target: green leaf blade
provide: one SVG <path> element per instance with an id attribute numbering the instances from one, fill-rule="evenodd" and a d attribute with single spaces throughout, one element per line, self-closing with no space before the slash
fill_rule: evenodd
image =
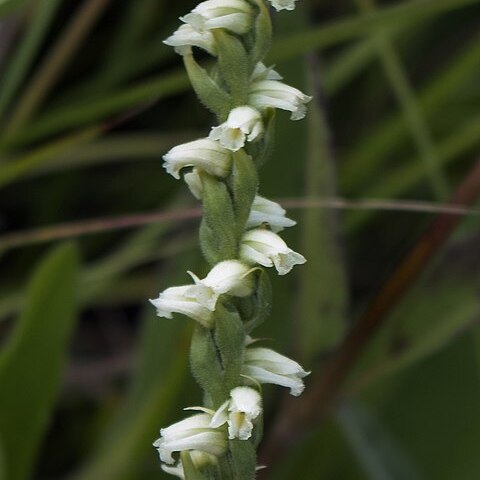
<path id="1" fill-rule="evenodd" d="M 71 245 L 58 248 L 48 256 L 37 269 L 30 286 L 26 309 L 20 317 L 18 325 L 0 358 L 0 427 L 5 455 L 6 471 L 10 480 L 22 480 L 29 477 L 42 436 L 46 429 L 58 390 L 61 371 L 64 365 L 66 349 L 74 323 L 75 314 L 75 288 L 78 266 L 77 250 Z"/>

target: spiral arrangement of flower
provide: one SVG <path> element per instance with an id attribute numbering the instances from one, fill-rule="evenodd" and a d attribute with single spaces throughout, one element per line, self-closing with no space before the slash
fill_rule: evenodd
<path id="1" fill-rule="evenodd" d="M 189 271 L 190 284 L 168 288 L 152 301 L 160 317 L 172 318 L 173 314 L 181 314 L 197 321 L 190 352 L 192 373 L 204 392 L 204 405 L 186 409 L 199 412 L 160 431 L 160 438 L 154 443 L 166 472 L 187 479 L 253 480 L 257 468 L 256 451 L 262 435 L 262 407 L 261 384 L 268 383 L 288 387 L 292 395 L 299 396 L 304 388 L 303 378 L 309 374 L 298 363 L 270 349 L 258 346 L 250 333 L 268 317 L 271 301 L 271 286 L 264 268 L 274 267 L 279 275 L 286 275 L 295 265 L 305 263 L 305 258 L 288 247 L 277 233 L 295 224 L 280 205 L 259 195 L 258 171 L 272 150 L 275 109 L 290 111 L 292 120 L 303 119 L 310 97 L 284 83 L 277 72 L 263 63 L 272 41 L 272 29 L 268 2 L 277 10 L 294 10 L 295 0 L 206 0 L 180 19 L 183 23 L 165 42 L 181 54 L 193 87 L 200 101 L 217 116 L 218 122 L 207 137 L 174 147 L 164 157 L 166 171 L 177 179 L 183 178 L 193 195 L 202 202 L 203 210 L 200 237 L 202 251 L 211 268 L 204 279 Z M 199 65 L 193 54 L 193 46 L 214 57 L 215 63 L 207 70 Z"/>

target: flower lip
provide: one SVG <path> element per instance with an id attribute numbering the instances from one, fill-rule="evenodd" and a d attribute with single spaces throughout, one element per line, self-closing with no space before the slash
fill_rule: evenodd
<path id="1" fill-rule="evenodd" d="M 244 262 L 257 263 L 266 267 L 276 266 L 275 267 L 279 275 L 286 275 L 295 265 L 305 263 L 306 259 L 300 254 L 291 250 L 281 238 L 275 233 L 265 229 L 257 228 L 246 232 L 243 236 L 240 248 L 240 257 Z"/>
<path id="2" fill-rule="evenodd" d="M 242 386 L 231 389 L 230 397 L 215 413 L 212 418 L 210 426 L 216 428 L 228 422 L 229 439 L 239 438 L 241 440 L 247 440 L 251 437 L 254 426 L 253 421 L 262 413 L 261 398 L 260 394 L 255 390 L 249 387 Z"/>
<path id="3" fill-rule="evenodd" d="M 260 139 L 264 131 L 264 127 L 261 115 L 257 110 L 247 105 L 244 105 L 233 109 L 229 114 L 227 121 L 220 125 L 212 128 L 209 138 L 216 140 L 225 148 L 233 151 L 237 151 L 244 146 L 246 142 L 253 142 Z"/>

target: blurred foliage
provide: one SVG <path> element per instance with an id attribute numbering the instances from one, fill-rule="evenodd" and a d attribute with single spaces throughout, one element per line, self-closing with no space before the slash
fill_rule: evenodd
<path id="1" fill-rule="evenodd" d="M 5 0 L 0 8 L 0 478 L 10 479 L 143 480 L 165 477 L 151 445 L 160 427 L 181 417 L 183 406 L 194 405 L 200 394 L 188 371 L 189 323 L 182 319 L 158 320 L 147 301 L 169 285 L 186 280 L 185 269 L 205 270 L 196 241 L 198 222 L 179 218 L 125 229 L 112 229 L 110 219 L 161 210 L 179 211 L 196 205 L 184 185 L 169 178 L 161 167 L 161 155 L 176 144 L 206 134 L 212 120 L 193 97 L 179 58 L 161 42 L 196 2 L 157 0 Z M 284 114 L 278 114 L 276 151 L 261 173 L 261 194 L 274 198 L 316 199 L 338 195 L 354 200 L 367 198 L 445 201 L 477 160 L 480 141 L 480 2 L 473 0 L 299 0 L 296 11 L 275 15 L 276 41 L 270 57 L 287 81 L 316 95 L 309 118 L 292 124 Z M 271 468 L 270 478 L 473 480 L 480 477 L 480 385 L 478 216 L 470 215 L 400 301 L 349 376 L 339 408 L 311 431 Z M 261 327 L 261 337 L 273 338 L 283 352 L 294 352 L 316 371 L 432 218 L 430 214 L 355 209 L 345 212 L 314 208 L 289 213 L 300 222 L 285 238 L 308 258 L 308 264 L 286 278 L 273 278 L 274 302 L 271 318 Z M 266 430 L 282 397 L 276 389 L 266 388 Z M 101 233 L 87 235 L 83 221 L 97 219 Z M 53 234 L 47 242 L 37 228 L 48 226 Z M 63 243 L 65 237 L 75 237 L 75 246 Z M 21 242 L 12 234 L 24 232 Z M 60 244 L 50 251 L 54 238 Z"/>

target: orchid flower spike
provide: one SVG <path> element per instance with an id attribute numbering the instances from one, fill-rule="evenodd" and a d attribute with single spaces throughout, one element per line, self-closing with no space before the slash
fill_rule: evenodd
<path id="1" fill-rule="evenodd" d="M 279 275 L 285 275 L 297 264 L 302 264 L 307 261 L 302 255 L 290 249 L 282 239 L 274 232 L 263 229 L 255 229 L 247 231 L 243 236 L 240 249 L 240 258 L 245 262 L 253 264 L 257 263 L 268 268 L 274 265 Z"/>
<path id="2" fill-rule="evenodd" d="M 273 232 L 277 233 L 288 227 L 294 226 L 296 222 L 286 216 L 286 210 L 282 208 L 279 204 L 275 202 L 258 195 L 256 195 L 253 201 L 250 213 L 246 225 L 246 229 L 249 229 L 261 226 L 267 224 Z"/>
<path id="3" fill-rule="evenodd" d="M 251 437 L 254 425 L 254 420 L 262 413 L 261 398 L 260 394 L 255 390 L 249 387 L 241 387 L 233 388 L 230 393 L 230 399 L 225 402 L 217 411 L 213 417 L 211 423 L 211 427 L 218 427 L 228 422 L 228 427 L 229 439 L 239 438 L 241 440 L 247 440 Z"/>
<path id="4" fill-rule="evenodd" d="M 253 8 L 244 0 L 207 0 L 199 4 L 188 14 L 179 19 L 190 25 L 196 30 L 201 33 L 208 30 L 222 28 L 239 35 L 243 35 L 251 29 L 253 20 Z"/>
<path id="5" fill-rule="evenodd" d="M 200 413 L 178 422 L 166 428 L 160 430 L 160 438 L 155 441 L 153 446 L 157 448 L 160 456 L 161 461 L 170 465 L 175 463 L 172 452 L 190 451 L 192 450 L 203 452 L 215 456 L 220 456 L 224 454 L 227 448 L 227 441 L 226 436 L 222 430 L 211 427 L 212 415 L 208 413 Z"/>
<path id="6" fill-rule="evenodd" d="M 188 272 L 196 283 L 187 290 L 186 295 L 198 302 L 201 305 L 211 311 L 215 310 L 219 295 L 226 294 L 238 297 L 245 297 L 252 293 L 254 286 L 254 278 L 250 275 L 251 267 L 237 260 L 226 260 L 215 265 L 204 279 L 199 279 L 193 272 Z"/>
<path id="7" fill-rule="evenodd" d="M 290 388 L 291 395 L 298 396 L 302 393 L 305 387 L 302 379 L 307 376 L 310 372 L 305 371 L 300 364 L 270 349 L 259 347 L 246 346 L 244 364 L 242 370 L 242 374 L 255 380 L 260 383 L 274 384 Z"/>
<path id="8" fill-rule="evenodd" d="M 256 109 L 246 105 L 234 108 L 230 112 L 226 121 L 220 125 L 212 128 L 209 137 L 210 139 L 219 141 L 222 146 L 232 151 L 237 151 L 243 147 L 247 141 L 252 142 L 260 139 L 264 131 L 264 127 L 261 115 Z"/>
<path id="9" fill-rule="evenodd" d="M 248 101 L 249 105 L 262 111 L 266 108 L 277 108 L 290 111 L 292 120 L 299 120 L 305 117 L 306 113 L 306 104 L 313 98 L 306 95 L 299 90 L 284 83 L 276 79 L 272 79 L 267 77 L 266 79 L 261 78 L 251 83 L 249 92 Z"/>
<path id="10" fill-rule="evenodd" d="M 206 328 L 211 328 L 213 320 L 212 311 L 207 308 L 191 296 L 187 295 L 192 286 L 188 285 L 168 288 L 159 294 L 159 298 L 149 300 L 157 309 L 157 316 L 171 319 L 173 313 L 179 313 L 187 316 L 197 321 Z"/>
<path id="11" fill-rule="evenodd" d="M 232 162 L 231 152 L 227 149 L 223 148 L 219 143 L 208 138 L 204 138 L 173 147 L 169 152 L 163 156 L 164 162 L 164 167 L 168 173 L 172 175 L 174 178 L 179 179 L 181 169 L 190 166 L 196 167 L 214 176 L 222 178 L 226 177 L 230 170 Z"/>

